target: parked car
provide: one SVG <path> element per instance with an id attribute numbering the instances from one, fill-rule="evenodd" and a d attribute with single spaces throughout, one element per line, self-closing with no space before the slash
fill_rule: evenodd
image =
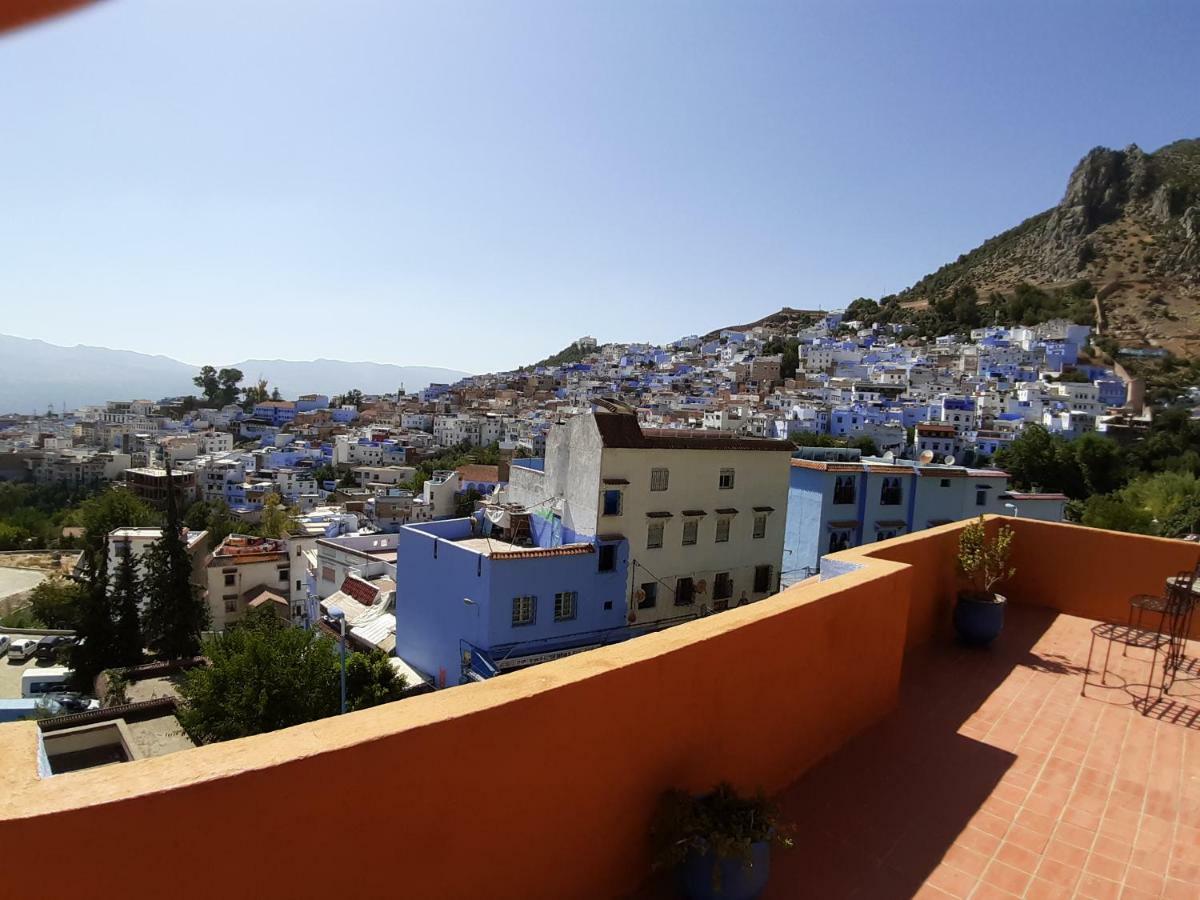
<path id="1" fill-rule="evenodd" d="M 10 661 L 24 661 L 33 657 L 37 647 L 37 641 L 29 638 L 19 638 L 12 641 L 9 647 L 8 656 Z"/>
<path id="2" fill-rule="evenodd" d="M 7 635 L 0 635 L 0 656 L 5 655 L 8 651 L 11 640 Z"/>
<path id="3" fill-rule="evenodd" d="M 84 711 L 92 708 L 97 702 L 85 697 L 81 694 L 73 692 L 57 692 L 44 695 L 46 699 L 57 703 L 60 708 L 59 713 L 76 712 Z"/>
<path id="4" fill-rule="evenodd" d="M 41 638 L 37 643 L 36 658 L 40 661 L 53 661 L 56 657 L 57 652 L 60 647 L 68 646 L 74 642 L 72 638 L 60 635 L 52 635 Z"/>

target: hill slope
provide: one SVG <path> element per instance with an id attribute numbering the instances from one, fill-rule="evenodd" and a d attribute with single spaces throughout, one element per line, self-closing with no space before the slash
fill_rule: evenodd
<path id="1" fill-rule="evenodd" d="M 42 412 L 50 405 L 65 404 L 68 409 L 101 403 L 111 399 L 156 399 L 196 393 L 192 380 L 199 368 L 164 356 L 85 346 L 64 347 L 42 341 L 0 335 L 0 412 Z M 432 382 L 454 382 L 467 373 L 439 368 L 320 359 L 308 362 L 273 360 L 248 360 L 232 365 L 245 373 L 244 385 L 263 377 L 289 398 L 308 391 L 332 395 L 355 387 L 367 393 L 393 392 L 402 384 L 408 390 L 420 390 Z"/>
<path id="2" fill-rule="evenodd" d="M 904 307 L 917 308 L 948 299 L 961 289 L 973 288 L 982 301 L 994 292 L 1006 294 L 1022 281 L 1042 288 L 1059 288 L 1085 279 L 1095 287 L 1102 311 L 1104 332 L 1121 342 L 1159 345 L 1188 356 L 1200 350 L 1200 139 L 1180 140 L 1149 155 L 1134 145 L 1121 150 L 1095 148 L 1072 171 L 1062 202 L 993 238 L 917 282 L 896 297 Z"/>

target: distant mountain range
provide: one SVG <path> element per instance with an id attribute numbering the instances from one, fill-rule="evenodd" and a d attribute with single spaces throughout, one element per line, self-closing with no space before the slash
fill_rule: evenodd
<path id="1" fill-rule="evenodd" d="M 0 334 L 0 413 L 44 412 L 48 406 L 72 408 L 119 399 L 161 399 L 167 397 L 198 393 L 192 381 L 199 368 L 164 356 L 85 346 L 64 347 L 44 342 Z M 303 393 L 337 394 L 355 388 L 367 393 L 395 392 L 402 385 L 407 391 L 419 390 L 434 382 L 455 382 L 469 373 L 444 368 L 330 360 L 297 361 L 252 359 L 220 366 L 242 370 L 245 385 L 264 378 L 288 399 Z"/>

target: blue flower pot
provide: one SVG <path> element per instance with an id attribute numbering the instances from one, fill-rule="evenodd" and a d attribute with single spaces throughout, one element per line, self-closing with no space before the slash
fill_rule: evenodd
<path id="1" fill-rule="evenodd" d="M 977 599 L 968 595 L 960 594 L 955 605 L 953 618 L 955 629 L 963 642 L 975 646 L 986 646 L 998 637 L 1002 631 L 1004 622 L 1005 597 L 995 595 L 996 601 Z"/>
<path id="2" fill-rule="evenodd" d="M 755 900 L 765 888 L 769 878 L 770 868 L 770 845 L 768 841 L 760 841 L 751 845 L 751 864 L 747 865 L 740 859 L 718 859 L 711 853 L 693 854 L 684 862 L 680 869 L 681 888 L 685 896 L 694 900 Z M 719 871 L 719 880 L 714 884 L 714 864 Z"/>

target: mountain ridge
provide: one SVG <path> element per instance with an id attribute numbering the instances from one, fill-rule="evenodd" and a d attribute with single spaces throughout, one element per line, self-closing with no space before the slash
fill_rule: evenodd
<path id="1" fill-rule="evenodd" d="M 200 368 L 164 355 L 79 344 L 67 347 L 39 339 L 0 334 L 0 413 L 44 411 L 48 406 L 74 408 L 120 399 L 154 399 L 198 393 L 192 381 Z M 402 383 L 407 390 L 419 390 L 434 382 L 453 382 L 469 374 L 444 367 L 399 365 L 366 361 L 343 361 L 323 358 L 311 361 L 250 359 L 221 366 L 242 369 L 245 384 L 264 377 L 287 398 L 304 393 L 336 394 L 355 387 L 367 393 L 395 392 Z"/>

